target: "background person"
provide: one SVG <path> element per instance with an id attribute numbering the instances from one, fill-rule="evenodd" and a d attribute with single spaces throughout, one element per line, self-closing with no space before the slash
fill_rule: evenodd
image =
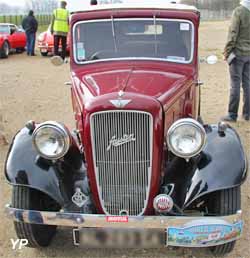
<path id="1" fill-rule="evenodd" d="M 60 4 L 60 8 L 58 8 L 54 10 L 52 18 L 51 31 L 54 37 L 54 55 L 59 56 L 59 47 L 61 41 L 62 50 L 61 55 L 61 56 L 64 61 L 66 54 L 67 40 L 67 36 L 69 29 L 69 11 L 65 9 L 67 5 L 66 1 L 61 1 Z"/>
<path id="2" fill-rule="evenodd" d="M 240 97 L 240 90 L 241 82 L 243 89 L 243 118 L 248 121 L 250 117 L 250 0 L 244 0 L 240 2 L 241 5 L 234 10 L 230 27 L 228 35 L 228 40 L 226 44 L 224 52 L 224 57 L 226 61 L 231 56 L 232 61 L 229 67 L 231 83 L 230 93 L 230 97 L 228 111 L 228 115 L 222 118 L 222 120 L 227 121 L 234 122 L 237 120 Z"/>
<path id="3" fill-rule="evenodd" d="M 25 17 L 22 22 L 22 26 L 24 29 L 26 33 L 27 43 L 27 55 L 30 56 L 35 56 L 35 51 L 34 53 L 35 48 L 36 34 L 38 26 L 38 23 L 35 17 L 34 16 L 34 12 L 31 10 L 30 9 L 28 16 Z"/>

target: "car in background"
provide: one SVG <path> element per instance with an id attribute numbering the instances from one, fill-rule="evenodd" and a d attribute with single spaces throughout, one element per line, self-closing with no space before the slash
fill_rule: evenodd
<path id="1" fill-rule="evenodd" d="M 50 29 L 50 25 L 47 30 L 47 31 L 42 32 L 38 37 L 38 47 L 42 56 L 47 56 L 48 54 L 52 54 L 54 50 L 54 41 L 53 34 L 52 36 Z M 69 36 L 67 39 L 67 52 L 69 52 Z M 59 47 L 59 52 L 61 49 L 61 44 Z"/>
<path id="2" fill-rule="evenodd" d="M 13 48 L 17 52 L 22 52 L 25 50 L 26 42 L 26 35 L 24 30 L 18 27 L 14 24 L 6 23 L 0 23 L 0 57 L 4 58 L 8 57 L 10 52 Z"/>

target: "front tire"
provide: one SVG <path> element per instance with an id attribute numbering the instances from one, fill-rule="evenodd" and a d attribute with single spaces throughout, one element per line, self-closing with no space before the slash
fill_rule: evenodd
<path id="1" fill-rule="evenodd" d="M 55 210 L 53 211 L 59 210 L 59 207 L 47 196 L 41 192 L 27 187 L 21 186 L 14 186 L 12 194 L 12 206 L 15 208 L 31 210 L 39 210 L 43 211 L 50 210 L 50 211 Z M 28 247 L 36 248 L 48 246 L 53 238 L 56 232 L 56 226 L 45 225 L 24 223 L 22 222 L 14 222 L 14 225 L 17 236 L 20 239 L 28 239 Z M 53 203 L 53 206 L 50 204 Z"/>
<path id="2" fill-rule="evenodd" d="M 0 50 L 0 57 L 4 58 L 8 58 L 10 50 L 10 47 L 8 42 L 6 40 L 3 44 L 2 48 Z"/>
<path id="3" fill-rule="evenodd" d="M 222 216 L 227 215 L 235 214 L 241 207 L 241 201 L 240 186 L 239 186 L 232 188 L 218 191 L 213 193 L 209 196 L 209 203 L 208 208 L 210 213 Z M 221 256 L 230 253 L 233 249 L 235 245 L 236 241 L 235 241 L 230 242 L 225 244 L 212 247 L 209 248 L 213 254 L 217 256 Z"/>

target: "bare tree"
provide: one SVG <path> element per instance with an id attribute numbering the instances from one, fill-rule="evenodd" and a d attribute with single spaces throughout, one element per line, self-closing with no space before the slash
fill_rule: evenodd
<path id="1" fill-rule="evenodd" d="M 27 0 L 26 3 L 26 10 L 28 6 L 30 10 L 31 8 L 35 12 L 39 14 L 43 13 L 44 14 L 48 14 L 52 13 L 52 12 L 57 6 L 57 0 Z"/>
<path id="2" fill-rule="evenodd" d="M 232 10 L 239 4 L 239 0 L 182 0 L 181 3 L 198 6 L 200 9 L 215 10 Z"/>
<path id="3" fill-rule="evenodd" d="M 13 15 L 22 14 L 24 12 L 24 8 L 19 6 L 11 5 L 4 3 L 0 3 L 0 14 L 5 15 Z"/>

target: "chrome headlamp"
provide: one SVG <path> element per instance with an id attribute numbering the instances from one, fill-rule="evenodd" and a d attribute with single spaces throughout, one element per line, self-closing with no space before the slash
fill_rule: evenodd
<path id="1" fill-rule="evenodd" d="M 41 157 L 52 160 L 56 160 L 61 158 L 68 152 L 70 145 L 70 135 L 68 131 L 62 124 L 52 121 L 48 121 L 38 125 L 34 131 L 32 136 L 33 138 L 33 143 L 37 151 Z"/>
<path id="2" fill-rule="evenodd" d="M 167 142 L 169 150 L 177 156 L 183 158 L 188 159 L 200 153 L 204 147 L 206 140 L 206 133 L 202 125 L 195 120 L 190 118 L 185 119 L 181 119 L 176 121 L 169 129 L 167 135 Z"/>

